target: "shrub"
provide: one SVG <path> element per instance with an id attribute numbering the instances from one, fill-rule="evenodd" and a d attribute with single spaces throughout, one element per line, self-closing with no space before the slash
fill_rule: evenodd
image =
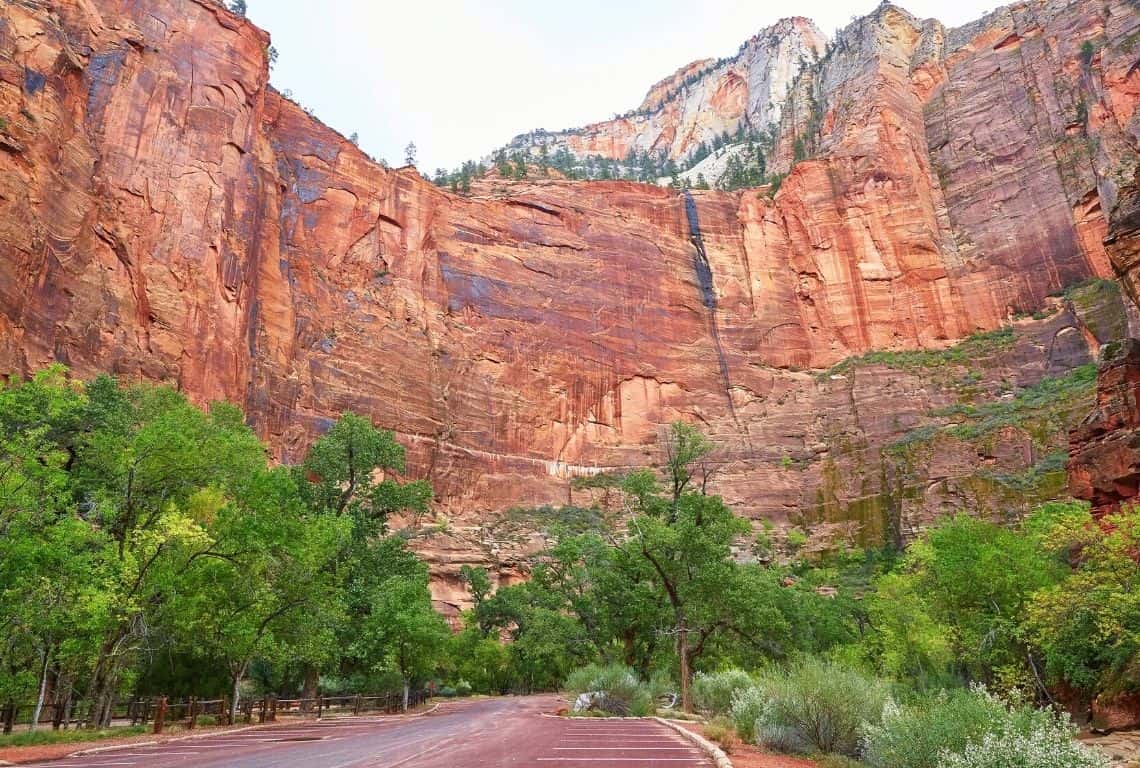
<path id="1" fill-rule="evenodd" d="M 755 682 L 746 672 L 737 669 L 714 673 L 700 673 L 695 676 L 692 687 L 693 701 L 698 710 L 711 715 L 724 715 L 730 712 L 737 692 L 754 686 Z"/>
<path id="2" fill-rule="evenodd" d="M 836 663 L 811 659 L 795 665 L 782 672 L 768 676 L 760 685 L 768 699 L 756 722 L 756 739 L 767 746 L 787 752 L 836 754 L 857 757 L 860 752 L 862 731 L 869 725 L 879 723 L 888 697 L 887 689 L 883 682 Z"/>
<path id="3" fill-rule="evenodd" d="M 719 744 L 726 753 L 731 754 L 738 742 L 738 737 L 731 721 L 722 717 L 718 717 L 707 723 L 703 728 L 703 734 L 706 738 Z"/>
<path id="4" fill-rule="evenodd" d="M 818 757 L 814 760 L 817 768 L 862 768 L 865 764 L 854 759 L 840 755 L 831 754 Z"/>
<path id="5" fill-rule="evenodd" d="M 472 685 L 464 679 L 460 679 L 455 686 L 455 691 L 457 696 L 469 696 L 472 692 Z"/>
<path id="6" fill-rule="evenodd" d="M 655 699 L 677 693 L 677 686 L 671 675 L 666 670 L 659 670 L 652 673 L 647 684 L 650 695 Z"/>
<path id="7" fill-rule="evenodd" d="M 867 728 L 865 759 L 875 768 L 1095 768 L 1106 765 L 1096 754 L 1073 741 L 1073 730 L 1066 716 L 1025 706 L 1010 706 L 982 687 L 934 696 L 907 707 L 899 708 L 887 705 L 881 725 Z"/>
<path id="8" fill-rule="evenodd" d="M 889 704 L 885 707 L 881 724 L 866 729 L 864 760 L 876 768 L 940 768 L 943 751 L 959 752 L 971 742 L 979 739 L 1001 722 L 1007 710 L 999 700 L 981 690 L 957 690 L 927 697 L 909 706 L 899 707 Z"/>
<path id="9" fill-rule="evenodd" d="M 737 733 L 743 740 L 755 743 L 756 739 L 756 724 L 766 708 L 768 702 L 767 695 L 755 683 L 752 687 L 739 690 L 734 694 L 730 711 L 730 716 Z"/>
<path id="10" fill-rule="evenodd" d="M 615 715 L 632 715 L 643 716 L 653 711 L 653 701 L 648 686 L 644 685 L 630 668 L 618 664 L 604 665 L 592 664 L 572 672 L 567 678 L 564 688 L 575 695 L 586 693 L 599 693 L 590 707 Z"/>
<path id="11" fill-rule="evenodd" d="M 1067 717 L 1047 710 L 1015 713 L 1003 723 L 999 731 L 985 735 L 981 740 L 970 744 L 960 753 L 943 752 L 939 765 L 948 768 L 1108 768 L 1109 762 L 1106 758 L 1074 740 L 1074 731 Z"/>

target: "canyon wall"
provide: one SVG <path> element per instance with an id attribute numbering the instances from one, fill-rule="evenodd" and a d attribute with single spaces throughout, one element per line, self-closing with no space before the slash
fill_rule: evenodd
<path id="1" fill-rule="evenodd" d="M 437 598 L 461 602 L 455 575 L 461 562 L 489 562 L 510 580 L 542 536 L 535 525 L 502 533 L 500 512 L 512 506 L 592 501 L 569 478 L 655 462 L 660 426 L 678 417 L 699 422 L 720 445 L 714 490 L 754 520 L 905 535 L 947 508 L 1010 513 L 1010 496 L 977 479 L 979 468 L 1000 469 L 1002 478 L 1036 470 L 1057 434 L 1012 422 L 978 442 L 946 410 L 1001 399 L 1088 365 L 1101 345 L 1128 327 L 1122 301 L 1111 289 L 1079 302 L 1060 292 L 1089 278 L 1108 277 L 1135 252 L 1136 153 L 1139 12 L 1123 0 L 1023 3 L 952 31 L 888 5 L 851 25 L 821 59 L 799 73 L 779 114 L 779 150 L 789 173 L 775 199 L 755 190 L 693 194 L 716 297 L 714 309 L 702 298 L 682 198 L 670 190 L 627 182 L 477 181 L 470 197 L 447 194 L 408 169 L 388 170 L 268 86 L 267 34 L 207 0 L 15 0 L 0 7 L 0 372 L 19 375 L 60 360 L 82 377 L 101 371 L 173 383 L 197 401 L 233 399 L 281 460 L 292 460 L 344 410 L 356 411 L 395 431 L 409 450 L 410 475 L 430 478 L 438 496 L 435 522 L 416 543 L 434 564 Z M 937 456 L 891 449 L 928 443 L 946 438 Z M 793 164 L 795 139 L 804 137 L 814 156 Z M 1092 390 L 1077 388 L 1073 408 L 1091 405 Z M 972 333 L 1009 330 L 946 350 Z M 668 100 L 664 84 L 648 100 Z"/>
<path id="2" fill-rule="evenodd" d="M 787 92 L 799 73 L 825 53 L 826 39 L 810 20 L 796 16 L 771 25 L 743 43 L 735 56 L 721 59 L 706 59 L 692 62 L 651 87 L 640 106 L 614 119 L 560 131 L 539 130 L 517 136 L 506 146 L 509 151 L 529 151 L 545 146 L 550 154 L 564 148 L 576 156 L 597 155 L 622 161 L 633 151 L 683 160 L 701 145 L 727 134 L 734 135 L 740 126 L 765 132 L 779 123 Z"/>

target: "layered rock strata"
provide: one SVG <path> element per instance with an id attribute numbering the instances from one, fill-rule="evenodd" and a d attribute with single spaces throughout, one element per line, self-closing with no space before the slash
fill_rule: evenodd
<path id="1" fill-rule="evenodd" d="M 722 445 L 715 487 L 743 514 L 782 523 L 882 516 L 897 497 L 880 452 L 968 391 L 958 378 L 934 385 L 925 373 L 874 364 L 827 372 L 828 367 L 871 350 L 941 349 L 972 333 L 1014 324 L 1016 341 L 985 353 L 980 396 L 1002 397 L 1002 385 L 1028 386 L 1087 362 L 1106 337 L 1084 308 L 1050 304 L 1049 296 L 1128 260 L 1137 135 L 1135 45 L 1140 16 L 1128 2 L 1032 2 L 996 13 L 968 28 L 948 31 L 887 5 L 848 28 L 830 54 L 795 79 L 823 107 L 779 114 L 783 133 L 803 132 L 816 157 L 796 163 L 773 200 L 759 191 L 693 194 L 715 298 L 715 326 L 700 288 L 683 200 L 669 190 L 629 182 L 481 181 L 467 198 L 437 190 L 412 169 L 386 170 L 268 85 L 267 34 L 207 0 L 16 0 L 0 6 L 0 371 L 20 375 L 59 360 L 83 377 L 100 371 L 170 382 L 200 402 L 223 398 L 238 402 L 280 459 L 293 460 L 342 411 L 355 410 L 396 431 L 409 449 L 411 475 L 431 478 L 447 528 L 420 543 L 435 559 L 441 598 L 463 558 L 503 564 L 503 579 L 515 578 L 516 550 L 482 533 L 484 523 L 511 506 L 572 502 L 571 476 L 653 463 L 660 426 L 678 418 L 697 421 Z M 903 483 L 914 488 L 990 460 L 966 449 L 957 468 L 923 468 Z M 919 524 L 933 507 L 911 500 L 905 514 Z M 709 327 L 718 328 L 723 365 Z"/>

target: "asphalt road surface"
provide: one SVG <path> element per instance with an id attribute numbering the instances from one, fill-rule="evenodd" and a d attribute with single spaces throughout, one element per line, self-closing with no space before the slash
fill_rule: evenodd
<path id="1" fill-rule="evenodd" d="M 615 720 L 544 717 L 557 703 L 549 697 L 515 697 L 444 703 L 433 713 L 417 717 L 353 717 L 275 725 L 147 746 L 132 745 L 93 754 L 34 764 L 43 768 L 353 768 L 706 768 L 711 765 L 705 755 L 670 729 L 651 720 Z"/>

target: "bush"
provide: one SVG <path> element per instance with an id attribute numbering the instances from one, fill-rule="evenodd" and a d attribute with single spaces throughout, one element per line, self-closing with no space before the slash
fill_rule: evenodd
<path id="1" fill-rule="evenodd" d="M 994 697 L 981 690 L 957 690 L 949 693 L 942 692 L 901 708 L 888 703 L 881 724 L 866 729 L 864 760 L 876 768 L 940 768 L 943 751 L 959 752 L 971 742 L 979 739 L 1001 722 L 1007 711 L 1004 705 Z"/>
<path id="2" fill-rule="evenodd" d="M 862 768 L 865 764 L 854 759 L 840 755 L 831 754 L 818 757 L 814 760 L 817 768 Z"/>
<path id="3" fill-rule="evenodd" d="M 887 705 L 881 725 L 867 728 L 865 759 L 875 768 L 1044 768 L 1094 768 L 1105 765 L 1096 755 L 1073 740 L 1073 730 L 1066 716 L 1028 707 L 1010 706 L 983 688 L 940 694 L 903 708 Z"/>
<path id="4" fill-rule="evenodd" d="M 628 715 L 643 716 L 650 714 L 653 710 L 653 698 L 648 686 L 642 683 L 630 668 L 618 664 L 604 665 L 592 664 L 572 672 L 567 678 L 564 688 L 575 696 L 585 693 L 596 693 L 602 695 L 596 696 L 590 707 L 610 714 L 622 716 Z"/>
<path id="5" fill-rule="evenodd" d="M 677 686 L 671 675 L 666 670 L 659 670 L 652 673 L 647 684 L 650 695 L 654 700 L 677 693 Z"/>
<path id="6" fill-rule="evenodd" d="M 703 728 L 703 734 L 706 738 L 719 744 L 726 754 L 731 754 L 738 742 L 738 737 L 731 721 L 721 716 L 708 722 Z"/>
<path id="7" fill-rule="evenodd" d="M 959 754 L 944 752 L 939 763 L 946 768 L 1076 768 L 1108 768 L 1109 760 L 1074 740 L 1074 731 L 1067 717 L 1045 710 L 1016 712 L 1003 723 L 999 731 L 985 735 L 981 740 L 970 744 Z"/>
<path id="8" fill-rule="evenodd" d="M 743 740 L 756 743 L 756 725 L 767 705 L 768 701 L 766 694 L 755 683 L 752 687 L 739 690 L 734 694 L 730 711 L 730 716 L 737 733 Z"/>
<path id="9" fill-rule="evenodd" d="M 736 693 L 756 685 L 754 681 L 745 671 L 734 669 L 715 673 L 700 673 L 695 676 L 692 687 L 693 701 L 698 710 L 711 715 L 724 715 L 731 711 Z"/>
<path id="10" fill-rule="evenodd" d="M 885 683 L 838 664 L 812 659 L 796 664 L 783 672 L 766 676 L 760 686 L 768 700 L 757 719 L 756 736 L 758 741 L 772 748 L 787 752 L 836 754 L 858 757 L 861 747 L 861 733 L 867 726 L 880 722 L 888 696 Z"/>
<path id="11" fill-rule="evenodd" d="M 465 680 L 461 679 L 455 684 L 455 692 L 457 696 L 469 696 L 472 692 L 472 685 Z"/>

